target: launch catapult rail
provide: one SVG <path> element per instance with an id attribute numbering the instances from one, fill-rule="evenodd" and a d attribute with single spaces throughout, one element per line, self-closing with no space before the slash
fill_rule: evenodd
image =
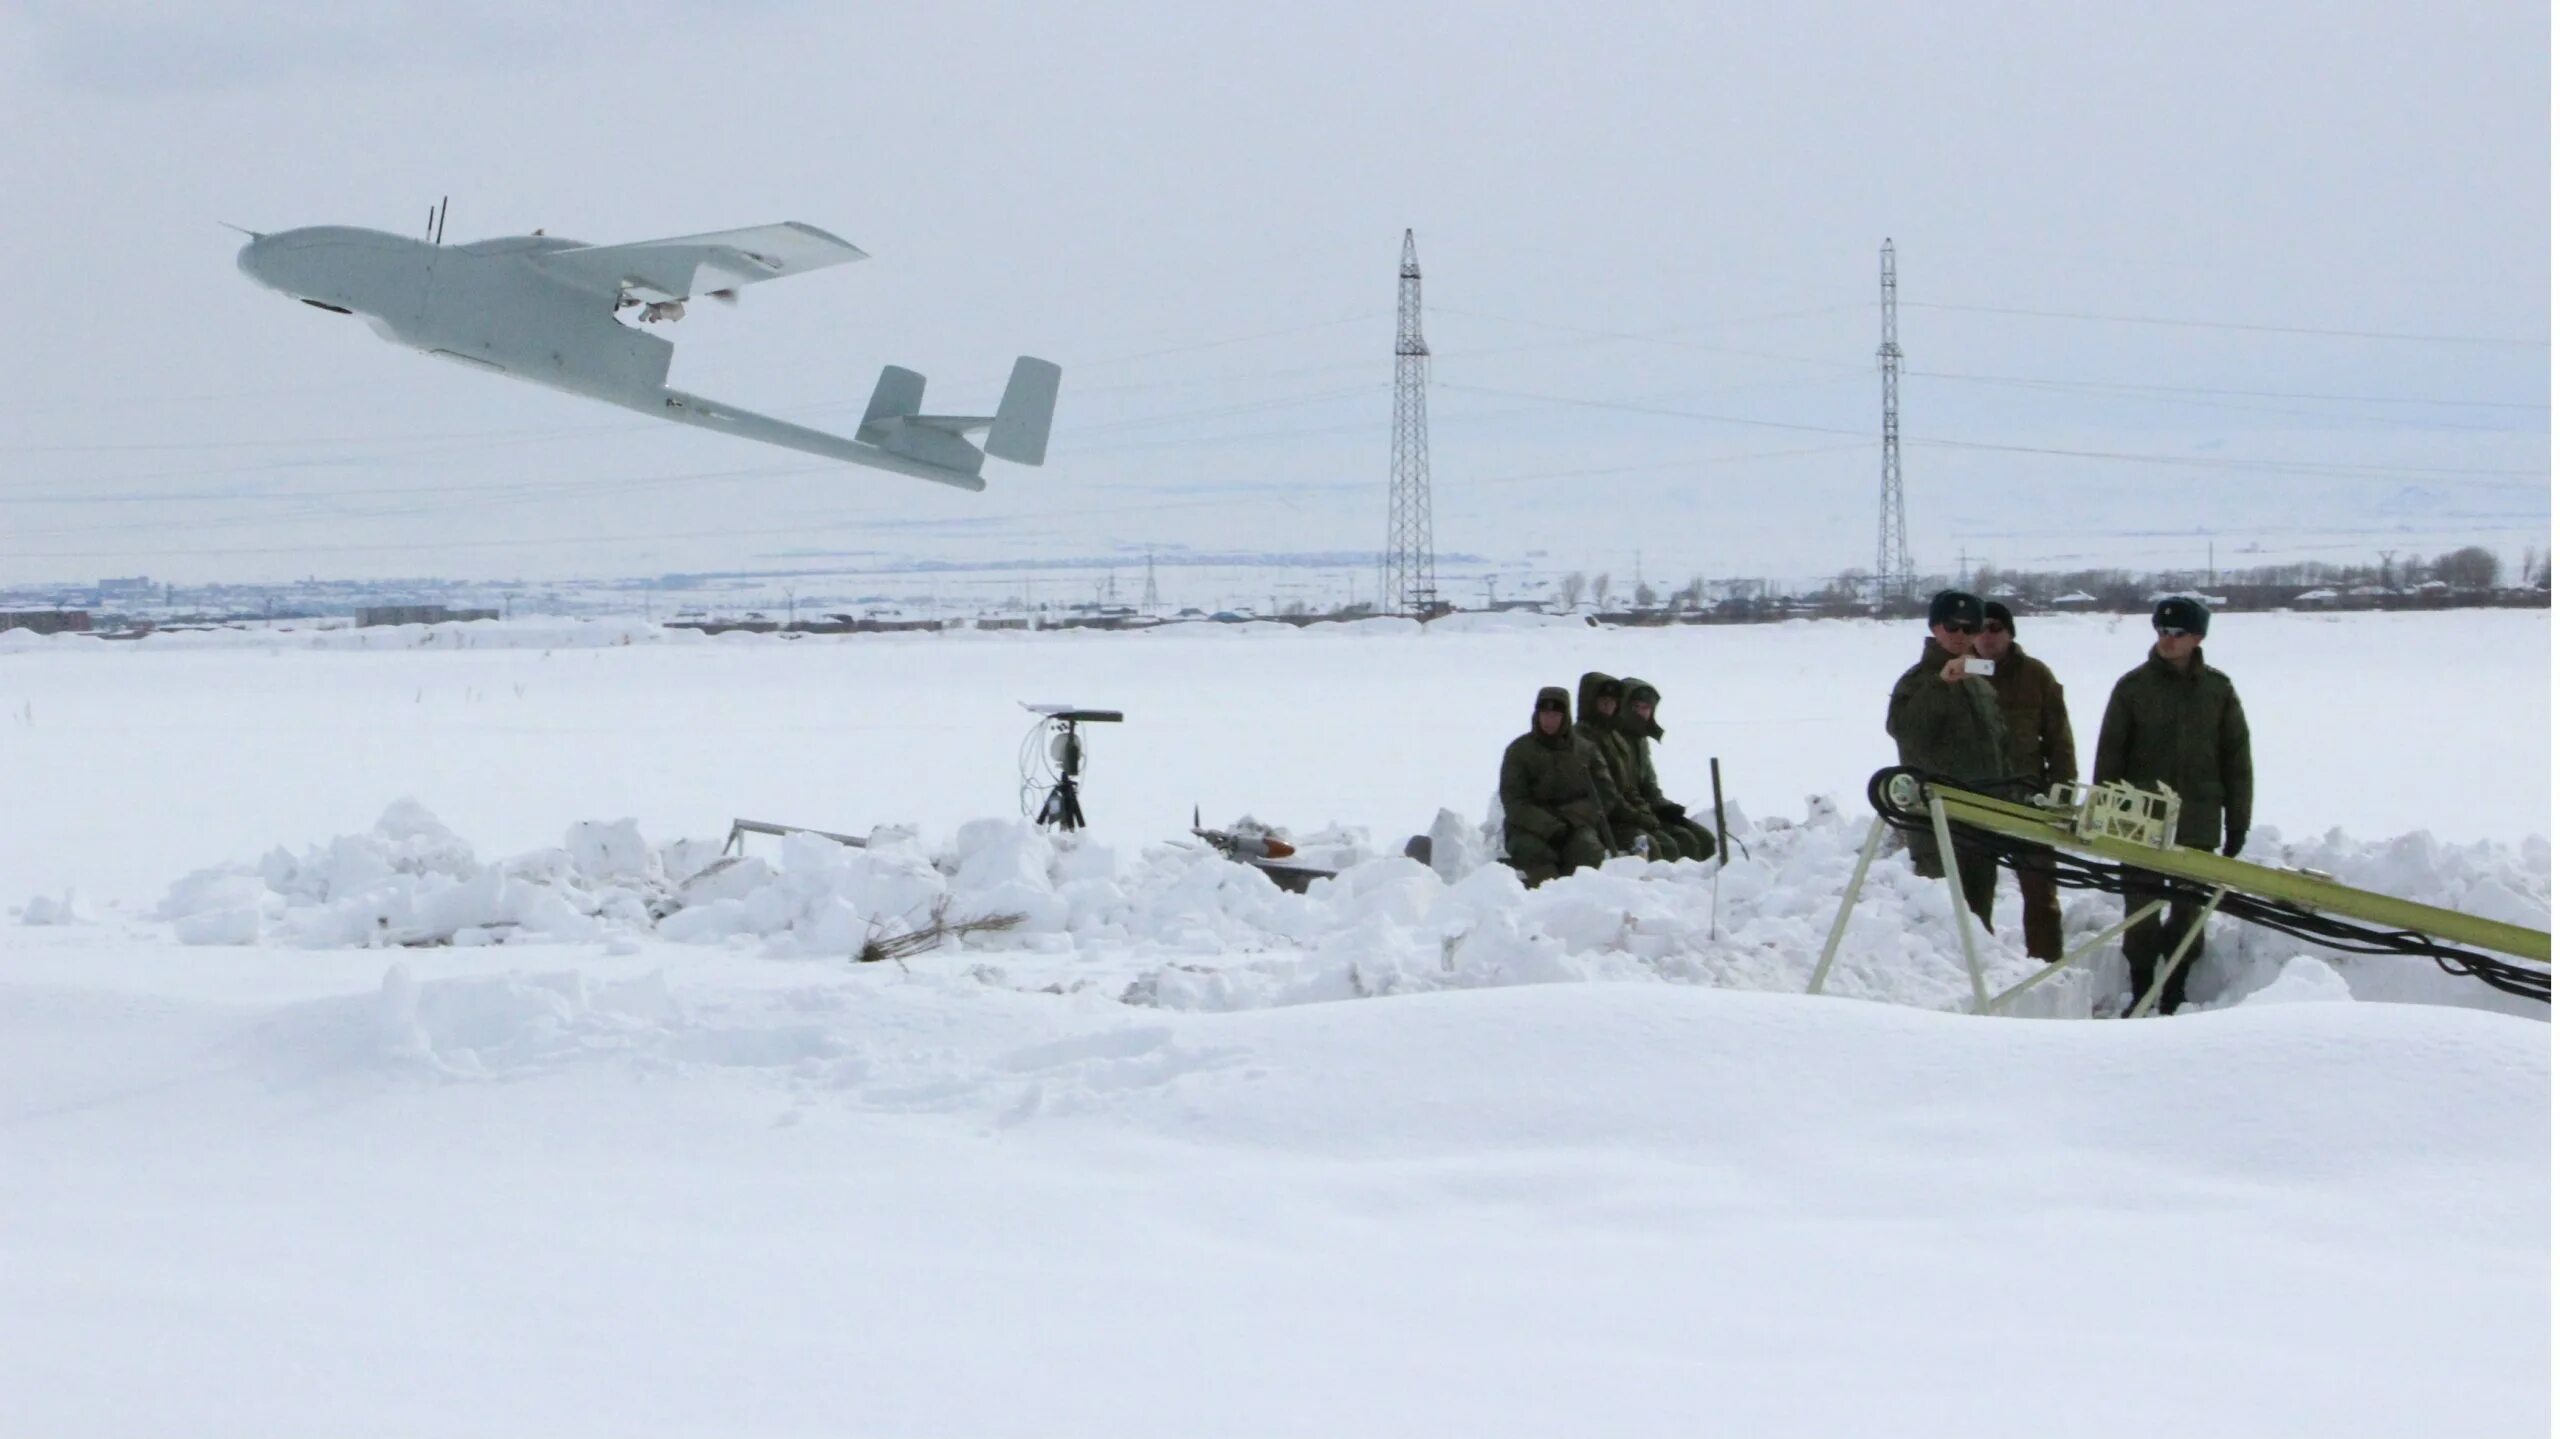
<path id="1" fill-rule="evenodd" d="M 1820 993 L 1846 930 L 1849 916 L 1886 828 L 1934 833 L 1943 855 L 1958 849 L 1987 854 L 2013 869 L 2028 866 L 2051 872 L 2059 886 L 2200 900 L 2204 909 L 2132 1013 L 2147 1013 L 2217 911 L 2335 949 L 2429 957 L 2448 972 L 2477 978 L 2506 993 L 2550 1001 L 2550 935 L 2541 931 L 2347 886 L 2316 872 L 2263 865 L 2174 844 L 2178 799 L 2164 788 L 2149 793 L 2123 783 L 2091 787 L 2062 784 L 2030 804 L 2003 799 L 1912 769 L 1879 770 L 1868 786 L 1877 813 L 1808 991 Z M 2000 996 L 1988 994 L 1956 867 L 1948 863 L 1946 877 L 1979 1013 L 1995 1013 L 2027 989 L 2112 942 L 2132 925 L 2168 907 L 2160 897 Z"/>

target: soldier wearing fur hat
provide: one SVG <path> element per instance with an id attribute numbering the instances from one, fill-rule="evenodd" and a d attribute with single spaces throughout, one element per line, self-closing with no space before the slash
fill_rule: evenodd
<path id="1" fill-rule="evenodd" d="M 2254 781 L 2249 728 L 2236 688 L 2224 673 L 2207 665 L 2201 650 L 2210 612 L 2193 596 L 2173 596 L 2159 601 L 2152 616 L 2156 642 L 2142 664 L 2119 679 L 2110 697 L 2097 744 L 2092 780 L 2100 784 L 2123 780 L 2145 789 L 2164 783 L 2180 798 L 2176 843 L 2236 857 L 2243 848 L 2252 817 Z M 2201 903 L 2178 903 L 2170 908 L 2166 930 L 2157 916 L 2127 931 L 2123 945 L 2138 1002 L 2154 981 L 2161 957 L 2195 924 Z M 2171 1013 L 2184 1002 L 2184 975 L 2201 958 L 2201 942 L 2162 988 L 2161 1013 Z M 2124 897 L 2128 913 L 2162 896 L 2155 890 L 2135 889 Z"/>
<path id="2" fill-rule="evenodd" d="M 1986 787 L 2002 779 L 2008 771 L 2008 737 L 1997 694 L 1988 678 L 1966 672 L 1985 614 L 1983 600 L 1968 592 L 1947 590 L 1933 597 L 1928 611 L 1929 636 L 1919 660 L 1896 681 L 1889 698 L 1886 729 L 1896 742 L 1900 763 L 1972 787 Z M 1956 870 L 1968 907 L 1989 927 L 1998 866 L 1989 854 L 1966 849 L 1959 838 Z M 1914 835 L 1910 842 L 1915 868 L 1932 879 L 1945 875 L 1933 835 Z"/>

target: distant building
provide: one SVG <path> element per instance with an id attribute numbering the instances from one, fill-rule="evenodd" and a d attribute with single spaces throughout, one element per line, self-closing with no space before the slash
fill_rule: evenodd
<path id="1" fill-rule="evenodd" d="M 417 624 L 428 625 L 451 622 L 495 620 L 500 617 L 498 609 L 452 609 L 440 604 L 360 607 L 357 612 L 358 627 Z"/>
<path id="2" fill-rule="evenodd" d="M 48 634 L 69 632 L 86 633 L 92 630 L 91 614 L 85 610 L 52 609 L 31 611 L 0 611 L 0 630 L 25 629 L 38 634 Z"/>

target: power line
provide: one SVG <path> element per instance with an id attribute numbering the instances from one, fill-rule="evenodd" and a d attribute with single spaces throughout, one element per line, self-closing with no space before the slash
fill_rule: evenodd
<path id="1" fill-rule="evenodd" d="M 1433 306 L 1433 311 L 1576 335 L 1594 341 L 1627 341 L 1743 357 L 1857 370 L 1865 366 L 1833 358 L 1801 356 L 1680 339 L 1675 336 L 1692 329 L 1712 327 L 1716 322 L 1681 325 L 1653 331 L 1624 331 L 1526 318 L 1444 306 Z M 1472 357 L 1532 347 L 1513 346 L 1453 353 L 1449 358 Z M 1866 308 L 1862 305 L 1824 307 L 1831 311 Z M 1794 314 L 1811 314 L 1823 311 L 1801 311 Z M 1720 323 L 1744 323 L 1740 320 Z"/>
<path id="2" fill-rule="evenodd" d="M 1080 364 L 1090 366 L 1122 364 L 1287 336 L 1363 322 L 1380 317 L 1384 311 L 1372 308 L 1338 318 L 1131 353 L 1117 356 L 1082 360 Z"/>
<path id="3" fill-rule="evenodd" d="M 1055 520 L 1101 518 L 1232 506 L 1245 494 L 1293 510 L 1295 498 L 1341 499 L 1372 491 L 1373 481 L 1344 481 L 1328 484 L 1290 483 L 1260 487 L 1234 486 L 1197 498 L 1152 499 L 1118 506 L 1089 506 L 927 518 L 897 518 L 857 512 L 821 522 L 814 519 L 783 527 L 615 535 L 598 533 L 419 540 L 384 543 L 218 547 L 180 550 L 24 551 L 0 553 L 0 560 L 114 559 L 147 555 L 176 560 L 326 552 L 364 553 L 399 550 L 502 549 L 575 544 L 636 544 L 671 540 L 804 537 L 822 529 L 856 527 L 902 530 L 991 528 Z M 1872 442 L 1862 435 L 1857 443 L 1689 457 L 1627 465 L 1543 470 L 1490 477 L 1467 486 L 1525 484 L 1692 466 L 1732 465 L 1862 449 Z M 283 517 L 267 515 L 232 522 L 267 526 L 315 520 L 371 521 L 409 517 L 422 512 L 417 506 L 388 511 Z M 750 477 L 761 472 L 741 471 L 660 476 L 614 484 L 649 485 Z M 44 533 L 129 532 L 167 527 L 146 523 Z M 777 476 L 816 473 L 836 466 L 785 466 L 761 473 Z M 602 488 L 606 482 L 565 482 Z"/>
<path id="4" fill-rule="evenodd" d="M 2375 466 L 2297 461 L 2230 460 L 2211 457 L 2076 449 L 1948 439 L 1906 437 L 1909 444 L 1987 452 L 2014 453 L 2196 468 L 2253 471 L 2363 479 L 2410 478 L 2457 482 L 2514 484 L 2549 475 L 2545 469 L 2487 469 Z M 1671 408 L 1440 382 L 1443 389 L 1574 406 L 1803 433 L 1843 436 L 1865 436 L 1867 431 Z"/>
<path id="5" fill-rule="evenodd" d="M 2403 332 L 2278 325 L 2149 316 L 1963 304 L 1951 302 L 1908 301 L 1915 307 L 1952 311 L 2067 320 L 2090 321 L 2259 333 L 2437 343 L 2452 343 L 2548 349 L 2550 340 L 2492 336 Z"/>
<path id="6" fill-rule="evenodd" d="M 2101 392 L 2126 391 L 2167 396 L 2228 396 L 2251 399 L 2285 399 L 2358 403 L 2548 411 L 2548 402 L 2535 402 L 2183 386 L 1905 369 L 1903 375 L 1974 383 L 2003 384 Z M 1652 344 L 1782 362 L 1861 369 L 1856 363 L 1830 358 L 1702 344 L 1674 338 L 1681 332 L 1700 326 L 1687 325 L 1640 331 L 1620 331 L 1433 305 L 1432 310 L 1575 335 L 1588 342 L 1617 341 Z M 1538 348 L 1530 344 L 1451 352 L 1442 359 L 1466 358 Z M 1753 318 L 1787 318 L 1825 312 L 1814 310 Z M 1826 307 L 1830 311 L 1866 308 L 1853 305 Z M 2270 411 L 2274 413 L 2307 413 L 2298 411 Z"/>
<path id="7" fill-rule="evenodd" d="M 2329 421 L 2355 428 L 2365 428 L 2359 422 L 2371 417 L 2395 431 L 2513 435 L 2529 433 L 2513 424 L 2479 423 L 2416 416 L 2368 417 L 2337 409 L 2263 403 L 2249 398 L 2225 398 L 2211 392 L 2163 387 L 2141 389 L 2097 383 L 2034 380 L 2029 378 L 1971 377 L 1930 373 L 1927 378 L 2071 395 L 2096 400 L 2165 404 L 2230 413 L 2272 415 Z"/>
<path id="8" fill-rule="evenodd" d="M 2548 412 L 2549 402 L 2510 401 L 2298 391 L 2281 391 L 2191 386 L 2176 386 L 2130 382 L 2096 381 L 1915 370 L 1904 372 L 1912 376 L 1969 382 L 2108 391 L 2127 391 L 2173 395 L 2219 396 L 2421 406 L 2509 409 Z"/>

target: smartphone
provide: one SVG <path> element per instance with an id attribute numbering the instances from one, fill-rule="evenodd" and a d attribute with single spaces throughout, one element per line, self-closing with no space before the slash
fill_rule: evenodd
<path id="1" fill-rule="evenodd" d="M 1969 676 L 1991 677 L 1995 674 L 1996 666 L 1993 660 L 1979 657 L 1966 657 L 1964 661 L 1964 671 Z"/>

